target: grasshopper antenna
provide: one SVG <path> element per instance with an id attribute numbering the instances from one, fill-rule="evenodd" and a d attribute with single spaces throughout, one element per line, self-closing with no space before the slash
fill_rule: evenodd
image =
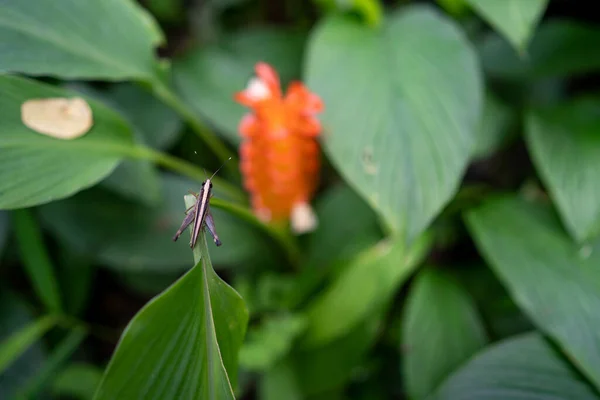
<path id="1" fill-rule="evenodd" d="M 204 167 L 202 168 L 204 172 L 204 173 L 206 179 L 208 175 L 206 170 Z M 194 152 L 197 156 L 197 151 L 195 150 L 194 151 Z"/>
<path id="2" fill-rule="evenodd" d="M 220 170 L 225 164 L 227 162 L 230 160 L 231 160 L 232 157 L 229 157 L 213 174 L 209 179 L 212 180 L 212 179 Z"/>

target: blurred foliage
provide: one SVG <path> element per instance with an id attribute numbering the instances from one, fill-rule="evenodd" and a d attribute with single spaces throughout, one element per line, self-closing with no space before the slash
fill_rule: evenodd
<path id="1" fill-rule="evenodd" d="M 4 0 L 0 2 L 0 399 L 358 399 L 600 399 L 600 160 L 600 19 L 585 2 L 558 0 L 329 0 L 268 2 L 256 0 Z M 245 88 L 258 61 L 268 62 L 280 74 L 283 86 L 300 79 L 324 101 L 321 182 L 312 203 L 319 222 L 314 232 L 296 236 L 285 226 L 265 224 L 253 214 L 239 174 L 239 123 L 246 110 L 233 100 L 233 94 Z M 93 110 L 94 128 L 80 139 L 65 141 L 34 133 L 21 122 L 20 105 L 31 98 L 83 96 Z M 202 233 L 195 248 L 190 250 L 186 232 L 177 243 L 171 239 L 195 198 L 187 194 L 224 164 L 215 178 L 211 210 L 223 246 L 217 247 Z"/>

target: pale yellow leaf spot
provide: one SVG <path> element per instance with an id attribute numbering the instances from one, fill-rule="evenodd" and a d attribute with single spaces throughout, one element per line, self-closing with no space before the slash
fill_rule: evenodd
<path id="1" fill-rule="evenodd" d="M 60 139 L 74 139 L 83 135 L 89 131 L 93 124 L 92 110 L 86 101 L 81 98 L 47 98 L 45 99 L 32 99 L 25 102 L 21 105 L 21 118 L 24 125 L 39 133 Z"/>

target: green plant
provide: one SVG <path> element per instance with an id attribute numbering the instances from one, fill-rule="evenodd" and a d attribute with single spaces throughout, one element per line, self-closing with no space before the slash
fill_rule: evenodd
<path id="1" fill-rule="evenodd" d="M 597 96 L 599 22 L 580 5 L 562 6 L 559 0 L 317 1 L 260 2 L 247 0 L 200 3 L 177 0 L 1 0 L 0 17 L 0 398 L 151 399 L 342 399 L 513 399 L 530 398 L 599 399 L 600 257 L 600 101 Z M 312 201 L 319 223 L 314 231 L 297 236 L 285 223 L 268 223 L 253 211 L 239 171 L 240 121 L 246 111 L 233 97 L 245 87 L 257 62 L 272 64 L 285 85 L 298 78 L 322 100 L 320 143 L 323 151 L 320 185 Z M 21 119 L 21 105 L 32 98 L 82 96 L 93 112 L 93 128 L 79 139 L 61 140 L 34 132 Z M 170 240 L 195 199 L 185 195 L 230 157 L 214 180 L 212 211 L 223 246 L 215 247 L 202 235 L 192 251 L 186 239 Z"/>

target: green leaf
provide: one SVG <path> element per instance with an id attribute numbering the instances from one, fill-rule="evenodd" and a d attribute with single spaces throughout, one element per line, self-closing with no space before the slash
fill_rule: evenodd
<path id="1" fill-rule="evenodd" d="M 101 183 L 102 186 L 121 195 L 125 198 L 136 201 L 140 201 L 147 205 L 152 206 L 160 203 L 161 195 L 161 188 L 160 177 L 156 168 L 151 162 L 144 160 L 125 160 L 104 180 Z"/>
<path id="2" fill-rule="evenodd" d="M 42 233 L 37 223 L 29 210 L 24 209 L 13 212 L 13 216 L 17 241 L 22 261 L 28 274 L 35 292 L 49 312 L 58 313 L 62 311 L 61 300 L 59 288 L 55 273 L 55 269 L 51 262 L 43 240 Z"/>
<path id="3" fill-rule="evenodd" d="M 45 361 L 45 357 L 44 348 L 39 341 L 28 345 L 26 350 L 22 350 L 10 363 L 10 366 L 0 373 L 0 398 L 5 399 L 13 399 L 20 388 L 38 372 L 39 368 Z M 14 295 L 5 287 L 0 287 L 0 343 L 2 343 L 16 331 L 32 323 L 34 318 L 28 306 L 18 297 Z"/>
<path id="4" fill-rule="evenodd" d="M 0 47 L 3 55 L 0 61 L 0 72 L 17 72 L 32 75 L 49 75 L 72 79 L 89 78 L 108 80 L 139 79 L 148 81 L 154 76 L 157 63 L 154 57 L 154 47 L 163 41 L 162 33 L 149 15 L 133 0 L 88 0 L 84 2 L 77 0 L 21 0 L 19 1 L 3 1 L 0 5 Z"/>
<path id="5" fill-rule="evenodd" d="M 470 399 L 485 400 L 561 399 L 596 400 L 600 398 L 594 391 L 548 343 L 538 333 L 530 333 L 507 339 L 487 348 L 447 380 L 432 400 L 466 400 Z"/>
<path id="6" fill-rule="evenodd" d="M 240 350 L 239 359 L 240 364 L 244 369 L 264 371 L 271 368 L 291 350 L 293 342 L 305 327 L 305 321 L 302 317 L 293 315 L 278 315 L 280 316 L 268 317 L 259 327 L 249 330 L 246 341 Z"/>
<path id="7" fill-rule="evenodd" d="M 77 83 L 66 85 L 71 89 L 97 100 L 103 103 L 117 112 L 130 123 L 134 131 L 135 143 L 161 149 L 171 144 L 176 139 L 181 127 L 181 121 L 175 113 L 148 93 L 131 84 L 113 84 L 106 90 L 102 91 L 90 85 Z M 139 200 L 148 205 L 156 205 L 160 199 L 160 182 L 157 169 L 152 163 L 146 160 L 125 160 L 100 184 L 132 200 Z"/>
<path id="8" fill-rule="evenodd" d="M 391 299 L 396 291 L 408 277 L 421 260 L 430 244 L 430 238 L 428 234 L 420 238 L 411 249 L 407 249 L 402 239 L 394 242 L 382 242 L 370 249 L 350 263 L 333 283 L 314 301 L 306 309 L 308 324 L 307 333 L 303 336 L 306 344 L 312 346 L 321 345 L 347 334 L 376 310 L 380 308 Z"/>
<path id="9" fill-rule="evenodd" d="M 35 342 L 39 339 L 56 324 L 55 318 L 51 316 L 46 316 L 30 323 L 4 340 L 0 344 L 0 375 L 22 354 Z"/>
<path id="10" fill-rule="evenodd" d="M 333 164 L 358 193 L 363 196 L 394 230 L 410 240 L 418 236 L 456 192 L 476 140 L 476 128 L 482 103 L 482 87 L 481 76 L 474 52 L 459 28 L 430 8 L 422 6 L 408 6 L 390 15 L 380 29 L 366 28 L 348 17 L 328 18 L 314 33 L 310 41 L 306 72 L 309 87 L 322 97 L 326 108 L 322 116 L 325 131 L 323 137 L 325 148 Z"/>
<path id="11" fill-rule="evenodd" d="M 14 76 L 0 76 L 0 209 L 23 208 L 46 203 L 67 197 L 98 182 L 112 172 L 122 158 L 123 153 L 129 150 L 133 144 L 131 131 L 125 123 L 117 114 L 95 102 L 89 101 L 94 117 L 94 126 L 85 136 L 72 140 L 64 140 L 52 138 L 32 131 L 21 122 L 20 113 L 21 104 L 25 101 L 34 98 L 61 97 L 72 97 L 73 93 L 44 84 Z"/>
<path id="12" fill-rule="evenodd" d="M 26 384 L 26 388 L 22 391 L 23 397 L 28 399 L 37 397 L 39 393 L 51 380 L 62 366 L 77 349 L 86 337 L 87 333 L 85 330 L 78 328 L 72 330 L 56 347 L 40 371 L 31 381 Z"/>
<path id="13" fill-rule="evenodd" d="M 234 287 L 241 293 L 245 300 L 252 315 L 265 314 L 271 314 L 277 312 L 287 312 L 294 307 L 289 306 L 288 298 L 296 283 L 296 276 L 283 271 L 276 273 L 276 268 L 281 268 L 281 266 L 276 264 L 271 265 L 265 264 L 260 274 L 245 274 L 236 276 Z M 302 325 L 306 325 L 303 320 Z"/>
<path id="14" fill-rule="evenodd" d="M 49 204 L 40 208 L 40 216 L 46 227 L 56 235 L 74 251 L 92 256 L 101 264 L 124 271 L 141 271 L 164 272 L 181 271 L 193 261 L 189 249 L 189 239 L 183 237 L 173 243 L 172 238 L 185 216 L 181 198 L 189 190 L 198 190 L 199 184 L 172 174 L 163 174 L 161 178 L 162 187 L 161 204 L 155 208 L 125 200 L 105 191 L 94 188 L 62 201 Z M 264 260 L 274 256 L 270 248 L 270 243 L 251 226 L 221 209 L 211 209 L 223 247 L 210 246 L 210 253 L 214 263 L 225 266 L 258 260 Z M 219 188 L 215 185 L 215 197 L 222 197 Z"/>
<path id="15" fill-rule="evenodd" d="M 468 290 L 470 295 L 475 303 L 482 318 L 485 322 L 486 330 L 491 338 L 504 338 L 531 331 L 535 328 L 530 320 L 519 308 L 511 298 L 504 286 L 498 280 L 492 270 L 491 270 L 481 262 L 475 264 L 466 268 L 462 268 L 456 272 L 462 286 Z"/>
<path id="16" fill-rule="evenodd" d="M 486 344 L 486 335 L 472 300 L 466 292 L 448 275 L 435 269 L 427 269 L 420 272 L 412 286 L 407 302 L 402 331 L 403 367 L 407 391 L 411 398 L 420 399 L 425 398 L 452 372 Z"/>
<path id="17" fill-rule="evenodd" d="M 355 326 L 353 330 L 340 337 L 321 346 L 308 348 L 299 348 L 291 355 L 295 376 L 300 387 L 305 396 L 322 394 L 341 387 L 346 384 L 375 341 L 382 327 L 383 314 L 380 309 L 374 310 L 362 323 Z"/>
<path id="18" fill-rule="evenodd" d="M 472 6 L 476 12 L 499 32 L 520 52 L 524 52 L 537 24 L 540 20 L 547 6 L 548 0 L 465 0 Z"/>
<path id="19" fill-rule="evenodd" d="M 373 246 L 383 238 L 376 215 L 366 202 L 347 186 L 343 185 L 338 185 L 329 189 L 316 200 L 315 209 L 319 223 L 316 229 L 308 235 L 306 249 L 305 266 L 295 280 L 293 289 L 288 300 L 291 307 L 295 307 L 306 299 L 334 272 L 337 265 L 344 264 L 351 260 L 361 252 Z"/>
<path id="20" fill-rule="evenodd" d="M 244 89 L 253 73 L 256 62 L 262 61 L 271 64 L 280 75 L 283 84 L 293 78 L 298 78 L 305 36 L 303 34 L 273 29 L 252 29 L 226 37 L 221 43 L 190 52 L 184 57 L 173 62 L 174 84 L 180 96 L 208 121 L 217 127 L 233 143 L 239 143 L 238 125 L 246 109 L 234 101 L 233 97 L 235 93 Z"/>
<path id="21" fill-rule="evenodd" d="M 51 392 L 56 396 L 67 396 L 81 400 L 92 400 L 96 389 L 102 378 L 102 371 L 97 367 L 93 365 L 84 363 L 73 363 L 64 368 L 55 379 L 52 385 Z"/>
<path id="22" fill-rule="evenodd" d="M 542 23 L 531 41 L 526 57 L 520 57 L 516 51 L 505 41 L 496 35 L 488 35 L 480 46 L 481 57 L 486 73 L 493 77 L 522 80 L 528 80 L 532 78 L 553 77 L 564 77 L 574 75 L 579 75 L 594 71 L 600 68 L 600 53 L 596 51 L 597 44 L 600 40 L 600 29 L 594 25 L 586 25 L 575 21 L 559 20 Z"/>
<path id="23" fill-rule="evenodd" d="M 143 138 L 142 143 L 156 149 L 163 150 L 172 146 L 179 138 L 182 131 L 183 123 L 177 113 L 168 107 L 150 93 L 136 85 L 129 83 L 116 83 L 111 85 L 104 91 L 87 84 L 76 83 L 65 86 L 100 101 L 114 110 L 130 123 L 134 131 Z"/>
<path id="24" fill-rule="evenodd" d="M 509 134 L 509 130 L 516 121 L 516 114 L 507 105 L 502 102 L 491 93 L 487 91 L 485 99 L 484 112 L 479 124 L 478 135 L 473 157 L 481 159 L 489 156 L 495 152 L 506 141 Z"/>
<path id="25" fill-rule="evenodd" d="M 248 319 L 248 314 L 241 296 L 217 276 L 212 267 L 204 234 L 198 239 L 203 259 L 169 288 L 149 302 L 130 322 L 122 336 L 95 396 L 95 400 L 122 398 L 159 398 L 164 400 L 185 398 L 212 399 L 234 399 L 233 389 L 237 375 L 237 354 L 243 340 Z"/>
<path id="26" fill-rule="evenodd" d="M 600 262 L 599 242 L 582 248 L 576 247 L 563 230 L 555 217 L 546 208 L 509 197 L 490 201 L 467 214 L 468 225 L 478 248 L 518 305 L 542 331 L 551 336 L 574 363 L 596 386 L 600 388 L 600 355 L 596 350 L 600 341 L 600 318 L 596 310 L 600 309 L 600 273 L 597 266 Z"/>
<path id="27" fill-rule="evenodd" d="M 582 242 L 600 234 L 600 183 L 596 171 L 600 170 L 600 99 L 586 99 L 528 114 L 526 125 L 527 144 L 532 156 L 536 168 L 555 202 L 567 229 L 577 241 Z"/>
<path id="28" fill-rule="evenodd" d="M 297 382 L 293 369 L 289 362 L 283 362 L 272 368 L 263 375 L 260 383 L 259 390 L 261 400 L 278 400 L 282 399 L 291 400 L 303 400 L 302 394 Z"/>
<path id="29" fill-rule="evenodd" d="M 383 238 L 376 215 L 366 202 L 347 186 L 339 185 L 330 189 L 318 198 L 314 208 L 320 224 L 307 238 L 307 256 L 306 264 L 322 269 L 328 264 L 336 260 L 352 258 L 361 251 L 375 244 Z"/>

